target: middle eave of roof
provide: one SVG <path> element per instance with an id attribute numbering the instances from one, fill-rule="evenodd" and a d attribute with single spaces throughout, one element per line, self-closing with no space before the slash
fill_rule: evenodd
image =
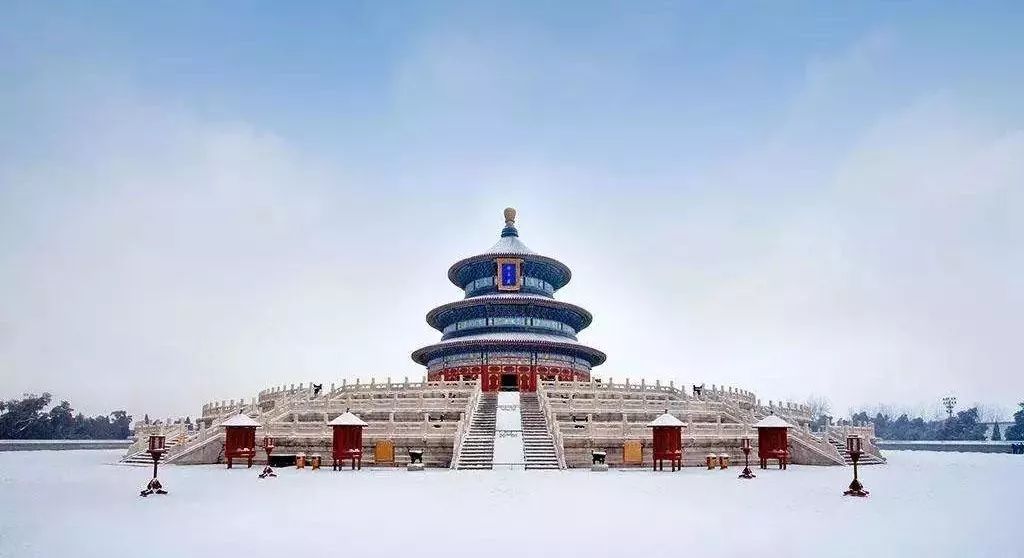
<path id="1" fill-rule="evenodd" d="M 524 305 L 528 304 L 571 311 L 580 315 L 583 319 L 582 325 L 579 329 L 584 329 L 591 324 L 593 317 L 591 313 L 583 308 L 573 304 L 538 295 L 517 294 L 494 294 L 472 297 L 452 302 L 432 309 L 426 316 L 426 321 L 431 327 L 438 328 L 436 320 L 439 314 L 446 311 L 462 308 L 492 304 L 515 305 Z"/>

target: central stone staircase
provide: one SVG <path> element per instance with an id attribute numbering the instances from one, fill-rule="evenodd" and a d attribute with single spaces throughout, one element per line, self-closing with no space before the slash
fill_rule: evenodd
<path id="1" fill-rule="evenodd" d="M 846 447 L 845 442 L 829 436 L 829 443 L 835 447 L 844 460 L 846 464 L 852 466 L 853 462 L 852 457 Z M 867 452 L 863 452 L 860 457 L 857 465 L 875 465 L 886 464 L 885 460 Z"/>
<path id="2" fill-rule="evenodd" d="M 537 395 L 533 393 L 520 393 L 520 405 L 522 417 L 522 430 L 524 449 L 525 469 L 560 469 L 554 441 L 548 430 L 545 416 L 540 409 Z"/>
<path id="3" fill-rule="evenodd" d="M 494 443 L 496 428 L 497 396 L 493 393 L 489 394 L 485 393 L 481 395 L 474 411 L 470 427 L 461 444 L 456 461 L 456 469 L 492 469 L 493 465 Z"/>

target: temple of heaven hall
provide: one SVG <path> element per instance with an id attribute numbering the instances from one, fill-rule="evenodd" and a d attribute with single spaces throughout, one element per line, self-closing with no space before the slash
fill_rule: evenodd
<path id="1" fill-rule="evenodd" d="M 757 430 L 767 416 L 785 432 L 764 454 L 780 463 L 846 466 L 850 458 L 845 449 L 846 436 L 861 436 L 864 452 L 859 464 L 885 462 L 874 443 L 874 426 L 846 426 L 811 432 L 811 414 L 805 405 L 760 400 L 750 390 L 694 382 L 689 390 L 685 384 L 640 378 L 596 378 L 593 371 L 607 359 L 603 352 L 579 342 L 577 336 L 591 324 L 592 316 L 585 308 L 555 299 L 555 293 L 570 282 L 571 270 L 559 260 L 533 252 L 520 240 L 514 208 L 507 208 L 499 240 L 488 251 L 457 261 L 448 271 L 448 279 L 465 293 L 463 298 L 428 311 L 426 322 L 442 334 L 439 341 L 411 352 L 412 361 L 426 368 L 423 378 L 394 380 L 390 377 L 291 384 L 268 388 L 252 396 L 206 403 L 197 421 L 168 419 L 135 426 L 136 440 L 122 460 L 123 464 L 153 464 L 147 449 L 149 435 L 166 436 L 166 449 L 160 463 L 181 464 L 225 463 L 229 457 L 244 455 L 248 466 L 256 462 L 301 466 L 309 460 L 315 470 L 324 456 L 351 458 L 356 475 L 361 467 L 407 465 L 411 471 L 433 466 L 455 469 L 523 468 L 532 469 L 651 467 L 656 459 L 670 459 L 671 469 L 698 465 L 727 467 L 730 460 L 753 450 L 756 457 L 764 439 Z M 240 423 L 248 430 L 246 441 L 235 435 Z"/>
<path id="2" fill-rule="evenodd" d="M 592 367 L 602 364 L 607 357 L 601 351 L 579 343 L 576 335 L 591 324 L 592 314 L 579 306 L 556 300 L 553 295 L 570 281 L 571 273 L 568 267 L 556 259 L 535 253 L 521 241 L 515 223 L 516 211 L 511 207 L 504 211 L 505 223 L 499 240 L 486 252 L 457 261 L 448 271 L 448 279 L 465 293 L 464 299 L 434 308 L 426 316 L 428 324 L 442 333 L 441 342 L 416 350 L 412 355 L 413 360 L 427 367 L 429 380 L 480 379 L 485 393 L 511 388 L 527 392 L 536 391 L 537 380 L 589 381 Z"/>

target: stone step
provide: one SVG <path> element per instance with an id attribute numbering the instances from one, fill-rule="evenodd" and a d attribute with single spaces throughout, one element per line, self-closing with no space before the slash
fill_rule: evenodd
<path id="1" fill-rule="evenodd" d="M 456 460 L 456 469 L 492 469 L 497 410 L 497 397 L 492 394 L 482 394 L 477 404 L 468 431 L 462 441 Z"/>

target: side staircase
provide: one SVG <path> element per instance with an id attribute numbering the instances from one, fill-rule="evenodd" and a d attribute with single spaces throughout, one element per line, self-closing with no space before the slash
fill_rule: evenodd
<path id="1" fill-rule="evenodd" d="M 522 417 L 522 429 L 525 464 L 525 469 L 560 469 L 553 438 L 548 430 L 545 416 L 540 409 L 537 394 L 522 392 L 520 396 L 520 406 Z"/>
<path id="2" fill-rule="evenodd" d="M 147 450 L 141 450 L 122 458 L 118 463 L 129 465 L 153 465 L 152 457 Z M 173 448 L 192 441 L 196 437 L 195 433 L 190 435 L 182 435 L 171 438 L 166 441 L 166 448 L 169 454 Z"/>
<path id="3" fill-rule="evenodd" d="M 492 393 L 484 393 L 480 397 L 473 415 L 469 429 L 461 444 L 456 461 L 455 469 L 492 469 L 493 465 L 494 442 L 496 429 L 497 395 Z"/>
<path id="4" fill-rule="evenodd" d="M 829 443 L 835 447 L 844 460 L 846 464 L 852 466 L 853 462 L 852 458 L 849 452 L 846 448 L 845 442 L 839 440 L 830 436 L 829 439 Z M 877 465 L 886 463 L 885 459 L 863 451 L 857 465 Z"/>

